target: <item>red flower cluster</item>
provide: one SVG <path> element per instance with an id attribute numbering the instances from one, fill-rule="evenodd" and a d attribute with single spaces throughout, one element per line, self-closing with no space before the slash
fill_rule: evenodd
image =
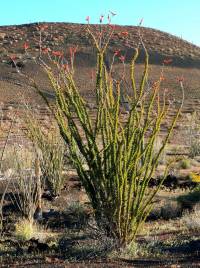
<path id="1" fill-rule="evenodd" d="M 109 24 L 109 27 L 112 28 L 110 29 L 114 31 L 116 29 L 116 25 Z"/>
<path id="2" fill-rule="evenodd" d="M 104 15 L 101 15 L 99 20 L 101 24 L 103 21 Z"/>
<path id="3" fill-rule="evenodd" d="M 98 32 L 97 35 L 100 39 L 103 35 L 103 32 L 101 31 L 102 32 Z"/>
<path id="4" fill-rule="evenodd" d="M 117 56 L 123 63 L 125 60 L 125 56 L 121 55 L 121 51 L 118 49 L 117 48 L 114 52 L 114 56 Z"/>
<path id="5" fill-rule="evenodd" d="M 162 74 L 161 73 L 160 80 L 160 81 L 164 81 L 165 79 L 164 75 Z"/>
<path id="6" fill-rule="evenodd" d="M 114 51 L 114 56 L 119 56 L 120 54 L 120 50 L 118 49 Z"/>
<path id="7" fill-rule="evenodd" d="M 54 56 L 61 57 L 63 56 L 63 52 L 59 51 L 52 51 L 52 55 Z"/>
<path id="8" fill-rule="evenodd" d="M 47 29 L 48 27 L 48 25 L 44 24 L 43 25 L 39 25 L 37 28 L 38 31 L 43 31 Z"/>
<path id="9" fill-rule="evenodd" d="M 119 34 L 122 36 L 126 37 L 130 34 L 126 31 L 123 31 Z"/>
<path id="10" fill-rule="evenodd" d="M 87 15 L 86 20 L 89 24 L 90 19 L 89 15 L 88 17 Z"/>
<path id="11" fill-rule="evenodd" d="M 42 52 L 45 54 L 47 54 L 50 50 L 50 48 L 42 48 Z"/>
<path id="12" fill-rule="evenodd" d="M 62 67 L 64 70 L 65 71 L 69 71 L 69 67 L 68 64 L 63 64 Z"/>
<path id="13" fill-rule="evenodd" d="M 164 59 L 163 62 L 163 64 L 168 65 L 172 63 L 174 61 L 171 59 Z"/>
<path id="14" fill-rule="evenodd" d="M 76 53 L 78 49 L 78 46 L 74 47 L 70 47 L 70 57 L 74 57 L 74 56 Z"/>
<path id="15" fill-rule="evenodd" d="M 26 41 L 23 45 L 23 47 L 26 51 L 29 47 L 29 46 L 27 42 Z"/>
<path id="16" fill-rule="evenodd" d="M 95 73 L 93 69 L 91 72 L 91 76 L 90 76 L 93 81 L 95 77 Z"/>
<path id="17" fill-rule="evenodd" d="M 124 64 L 125 58 L 125 56 L 121 55 L 119 58 Z"/>
<path id="18" fill-rule="evenodd" d="M 11 55 L 10 58 L 13 62 L 14 61 L 17 59 L 17 56 L 15 55 Z"/>
<path id="19" fill-rule="evenodd" d="M 182 76 L 178 76 L 177 79 L 178 82 L 183 82 L 184 80 L 183 74 Z"/>

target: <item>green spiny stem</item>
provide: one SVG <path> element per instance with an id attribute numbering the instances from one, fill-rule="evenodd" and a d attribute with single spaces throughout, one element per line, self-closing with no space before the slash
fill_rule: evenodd
<path id="1" fill-rule="evenodd" d="M 134 95 L 134 100 L 138 99 L 137 98 L 137 91 L 135 81 L 134 73 L 135 63 L 137 59 L 139 54 L 138 49 L 136 49 L 135 54 L 132 60 L 131 61 L 131 68 L 130 66 L 131 74 L 131 79 L 132 87 Z"/>

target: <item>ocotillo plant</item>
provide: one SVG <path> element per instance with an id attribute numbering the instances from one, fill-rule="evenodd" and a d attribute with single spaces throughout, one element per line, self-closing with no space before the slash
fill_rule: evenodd
<path id="1" fill-rule="evenodd" d="M 153 190 L 149 190 L 148 185 L 157 167 L 159 158 L 164 150 L 180 112 L 181 106 L 178 108 L 160 148 L 155 155 L 154 150 L 154 143 L 160 132 L 161 124 L 166 117 L 170 106 L 166 99 L 165 94 L 161 95 L 159 90 L 163 78 L 162 74 L 158 81 L 154 83 L 148 95 L 145 90 L 148 77 L 148 63 L 149 57 L 144 45 L 143 48 L 146 55 L 143 75 L 139 87 L 136 86 L 134 75 L 135 65 L 139 52 L 137 47 L 130 64 L 130 76 L 132 88 L 132 93 L 129 97 L 130 110 L 126 121 L 122 122 L 120 103 L 121 80 L 115 80 L 112 76 L 112 71 L 107 69 L 104 62 L 107 47 L 113 30 L 103 40 L 102 33 L 96 36 L 88 24 L 88 31 L 92 38 L 97 50 L 96 81 L 96 101 L 97 109 L 94 120 L 88 110 L 85 101 L 81 96 L 75 82 L 73 66 L 60 63 L 60 55 L 57 64 L 58 70 L 54 71 L 42 61 L 43 66 L 55 91 L 56 97 L 56 105 L 52 107 L 41 91 L 39 91 L 53 112 L 59 126 L 61 134 L 69 149 L 74 165 L 90 199 L 94 211 L 97 224 L 109 235 L 117 239 L 121 246 L 131 242 L 135 237 L 141 225 L 145 220 L 151 210 L 154 197 L 160 188 L 162 182 Z M 168 165 L 163 176 L 163 181 L 167 173 Z M 80 161 L 80 153 L 85 162 Z M 124 58 L 120 58 L 124 64 Z"/>

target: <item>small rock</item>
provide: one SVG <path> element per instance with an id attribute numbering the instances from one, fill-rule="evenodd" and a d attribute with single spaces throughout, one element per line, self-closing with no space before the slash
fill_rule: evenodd
<path id="1" fill-rule="evenodd" d="M 4 39 L 6 35 L 6 33 L 1 32 L 0 35 L 0 39 Z"/>

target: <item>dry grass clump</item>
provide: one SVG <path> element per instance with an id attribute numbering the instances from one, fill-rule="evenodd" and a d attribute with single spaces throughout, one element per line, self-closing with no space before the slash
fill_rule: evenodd
<path id="1" fill-rule="evenodd" d="M 46 128 L 29 112 L 25 119 L 27 130 L 26 134 L 32 142 L 35 148 L 39 149 L 40 162 L 40 166 L 42 174 L 42 178 L 43 186 L 48 188 L 47 189 L 51 192 L 52 196 L 56 196 L 60 194 L 60 192 L 63 187 L 65 182 L 65 178 L 63 174 L 65 157 L 66 153 L 64 143 L 60 135 L 57 127 L 53 124 L 50 129 Z"/>
<path id="2" fill-rule="evenodd" d="M 24 171 L 25 170 L 29 170 L 33 167 L 32 164 L 35 157 L 35 152 L 34 154 L 33 148 L 21 145 L 14 144 L 7 147 L 4 153 L 4 155 L 2 161 L 2 171 L 4 174 L 7 170 L 12 169 L 13 173 L 17 173 L 17 171 L 19 167 L 19 162 Z M 23 168 L 22 166 L 23 164 Z"/>
<path id="3" fill-rule="evenodd" d="M 162 250 L 160 243 L 157 237 L 151 237 L 151 239 L 145 241 L 141 243 L 141 242 L 132 241 L 130 244 L 119 250 L 113 250 L 110 254 L 109 252 L 109 257 L 114 258 L 119 258 L 129 260 L 131 260 L 135 258 L 142 258 L 146 257 L 148 258 L 153 256 L 155 257 L 157 256 L 158 257 L 162 256 L 163 253 Z"/>
<path id="4" fill-rule="evenodd" d="M 30 220 L 34 219 L 34 215 L 38 206 L 39 200 L 38 187 L 37 182 L 34 176 L 34 174 L 27 174 L 27 172 L 21 172 L 18 177 L 17 180 L 13 180 L 12 183 L 14 190 L 11 194 L 11 198 L 13 203 L 21 213 L 23 217 L 25 217 Z"/>
<path id="5" fill-rule="evenodd" d="M 55 236 L 47 229 L 37 223 L 36 221 L 30 220 L 24 218 L 20 218 L 16 223 L 15 225 L 15 229 L 14 234 L 17 239 L 24 241 L 30 240 L 32 238 L 37 239 L 41 241 L 45 241 L 49 240 Z"/>
<path id="6" fill-rule="evenodd" d="M 82 228 L 87 225 L 90 219 L 91 219 L 93 215 L 92 215 L 90 210 L 87 210 L 87 207 L 82 204 L 79 202 L 74 202 L 74 201 L 67 207 L 66 211 L 68 215 L 70 215 L 73 220 L 72 221 L 76 222 L 76 227 Z"/>
<path id="7" fill-rule="evenodd" d="M 192 113 L 194 114 L 188 116 L 188 126 L 186 130 L 186 134 L 187 142 L 189 146 L 189 155 L 192 159 L 193 158 L 200 155 L 200 120 L 199 122 L 200 117 L 198 113 L 196 112 Z"/>
<path id="8" fill-rule="evenodd" d="M 32 149 L 31 159 L 28 160 L 28 166 L 24 158 L 23 151 L 22 152 L 15 147 L 13 151 L 13 158 L 14 175 L 11 181 L 12 191 L 10 194 L 11 199 L 16 208 L 20 211 L 22 216 L 32 222 L 35 213 L 37 209 L 40 202 L 42 189 L 41 188 L 40 177 L 37 171 L 36 162 L 37 164 L 37 156 Z"/>
<path id="9" fill-rule="evenodd" d="M 37 235 L 38 233 L 39 228 L 37 224 L 34 222 L 27 219 L 23 219 L 22 217 L 15 225 L 15 235 L 19 240 L 23 240 L 24 241 L 29 240 Z"/>
<path id="10" fill-rule="evenodd" d="M 181 219 L 181 223 L 189 230 L 199 231 L 200 233 L 200 205 L 197 205 L 195 206 L 193 211 L 189 213 L 190 212 L 186 212 Z"/>

